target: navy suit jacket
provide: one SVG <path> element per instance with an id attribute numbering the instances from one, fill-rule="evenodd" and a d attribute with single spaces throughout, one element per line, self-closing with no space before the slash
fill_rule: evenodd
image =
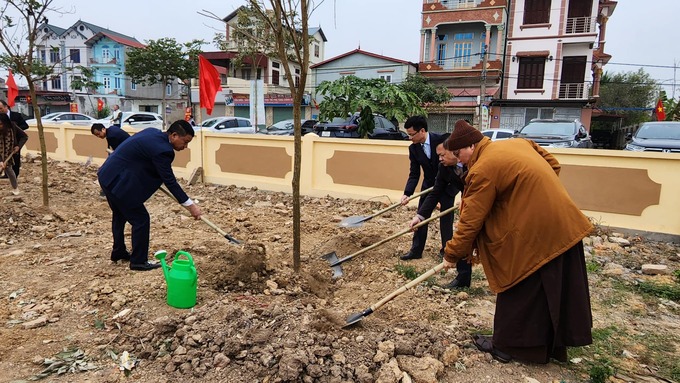
<path id="1" fill-rule="evenodd" d="M 167 134 L 156 129 L 150 128 L 141 131 L 128 139 L 111 154 L 100 168 L 98 172 L 98 179 L 102 188 L 110 193 L 115 197 L 126 202 L 131 206 L 141 205 L 157 191 L 161 184 L 165 184 L 168 189 L 181 204 L 189 199 L 178 183 L 171 167 L 175 154 Z"/>
<path id="2" fill-rule="evenodd" d="M 107 144 L 111 149 L 115 151 L 121 143 L 130 137 L 130 135 L 119 127 L 114 125 L 106 129 L 106 138 Z"/>
<path id="3" fill-rule="evenodd" d="M 428 133 L 430 140 L 430 148 L 431 154 L 429 160 L 424 151 L 421 144 L 412 143 L 409 148 L 410 171 L 404 191 L 404 195 L 410 196 L 414 194 L 416 188 L 420 178 L 422 167 L 423 177 L 422 190 L 432 187 L 435 182 L 439 164 L 438 156 L 436 152 L 436 147 L 448 137 L 448 134 Z M 454 197 L 458 191 L 447 187 L 446 192 Z"/>

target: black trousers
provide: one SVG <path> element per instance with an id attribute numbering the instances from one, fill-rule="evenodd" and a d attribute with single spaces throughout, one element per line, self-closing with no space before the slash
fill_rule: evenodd
<path id="1" fill-rule="evenodd" d="M 411 249 L 410 252 L 416 256 L 422 256 L 425 246 L 427 238 L 428 228 L 429 224 L 421 227 L 414 232 Z M 443 251 L 447 241 L 451 240 L 453 233 L 453 212 L 440 218 L 440 223 L 441 245 L 440 251 Z M 452 198 L 448 194 L 442 193 L 439 199 L 440 209 L 444 211 L 452 207 L 454 202 Z M 418 207 L 420 208 L 425 201 L 425 197 L 421 197 L 419 200 Z"/>
<path id="2" fill-rule="evenodd" d="M 13 169 L 16 176 L 17 178 L 19 175 L 21 158 L 20 151 L 19 153 L 15 153 L 12 158 L 13 158 L 13 162 L 12 169 Z"/>
<path id="3" fill-rule="evenodd" d="M 150 217 L 146 209 L 143 204 L 136 206 L 130 206 L 126 202 L 115 197 L 105 188 L 103 188 L 108 203 L 112 211 L 112 227 L 113 241 L 112 256 L 123 256 L 127 254 L 124 236 L 125 223 L 128 222 L 132 227 L 132 251 L 130 254 L 130 264 L 142 264 L 148 261 L 149 242 L 150 232 Z"/>

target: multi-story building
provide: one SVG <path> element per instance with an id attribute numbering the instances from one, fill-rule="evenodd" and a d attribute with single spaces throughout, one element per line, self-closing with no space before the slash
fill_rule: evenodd
<path id="1" fill-rule="evenodd" d="M 430 79 L 433 84 L 446 86 L 453 97 L 442 112 L 429 114 L 429 123 L 434 130 L 450 131 L 458 118 L 477 122 L 480 116 L 487 111 L 479 106 L 496 96 L 500 88 L 502 73 L 505 44 L 505 28 L 508 17 L 506 0 L 423 0 L 419 72 Z"/>
<path id="2" fill-rule="evenodd" d="M 226 25 L 224 51 L 204 52 L 203 56 L 215 66 L 221 76 L 223 91 L 217 94 L 212 115 L 208 116 L 205 110 L 201 110 L 199 121 L 216 116 L 233 116 L 250 118 L 250 112 L 251 102 L 250 97 L 253 80 L 263 80 L 264 106 L 266 125 L 285 119 L 293 118 L 293 100 L 282 62 L 275 56 L 268 57 L 264 52 L 254 53 L 241 58 L 234 32 L 238 24 L 238 17 L 241 7 L 224 18 Z M 310 49 L 309 66 L 324 60 L 326 37 L 320 27 L 308 29 Z M 308 75 L 306 84 L 300 84 L 301 64 L 293 61 L 289 61 L 290 73 L 294 76 L 293 80 L 295 85 L 305 87 L 307 94 L 311 94 L 312 87 L 311 70 L 307 70 Z M 192 85 L 192 101 L 195 105 L 195 110 L 198 110 L 199 97 L 197 80 Z M 305 108 L 302 118 L 310 118 L 312 112 L 308 103 L 311 97 L 306 97 L 303 101 Z"/>
<path id="3" fill-rule="evenodd" d="M 39 27 L 36 42 L 36 54 L 38 59 L 53 67 L 54 77 L 38 85 L 37 100 L 43 114 L 52 112 L 76 110 L 92 115 L 96 114 L 96 99 L 102 99 L 107 106 L 117 104 L 125 111 L 147 111 L 160 113 L 162 92 L 166 92 L 166 99 L 181 101 L 177 103 L 171 103 L 173 110 L 178 109 L 177 115 L 183 115 L 184 105 L 178 105 L 182 101 L 180 95 L 181 86 L 177 84 L 169 84 L 170 90 L 160 85 L 150 86 L 138 86 L 128 81 L 125 75 L 125 63 L 126 53 L 129 49 L 145 47 L 134 38 L 80 20 L 66 29 L 45 23 Z M 103 84 L 96 89 L 73 88 L 72 83 L 83 76 L 81 66 L 93 70 L 93 77 L 89 80 Z"/>
<path id="4" fill-rule="evenodd" d="M 423 0 L 420 59 L 419 71 L 434 82 L 447 87 L 453 96 L 444 113 L 430 115 L 430 122 L 436 130 L 450 130 L 457 119 L 468 119 L 481 128 L 501 128 L 519 129 L 533 118 L 579 118 L 589 127 L 592 103 L 598 98 L 599 77 L 610 56 L 604 52 L 604 36 L 607 19 L 617 5 L 614 0 Z"/>
<path id="5" fill-rule="evenodd" d="M 606 24 L 616 5 L 616 1 L 602 0 L 566 0 L 562 1 L 540 0 L 516 0 L 510 2 L 507 41 L 500 93 L 491 101 L 490 122 L 489 126 L 516 129 L 521 128 L 533 118 L 554 118 L 579 119 L 588 128 L 591 122 L 592 106 L 599 96 L 599 82 L 603 67 L 611 57 L 604 52 Z"/>

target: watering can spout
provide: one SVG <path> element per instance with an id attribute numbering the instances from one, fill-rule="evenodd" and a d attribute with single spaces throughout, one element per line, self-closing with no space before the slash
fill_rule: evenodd
<path id="1" fill-rule="evenodd" d="M 160 250 L 154 253 L 154 257 L 160 261 L 163 271 L 165 279 L 167 280 L 168 276 L 168 268 L 167 264 L 165 260 L 167 253 L 168 252 L 164 250 Z"/>

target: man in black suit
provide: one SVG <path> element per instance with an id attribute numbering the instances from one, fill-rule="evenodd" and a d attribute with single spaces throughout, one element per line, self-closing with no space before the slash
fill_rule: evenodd
<path id="1" fill-rule="evenodd" d="M 176 180 L 171 165 L 177 151 L 185 149 L 194 136 L 194 131 L 190 124 L 182 119 L 174 122 L 166 132 L 151 128 L 145 129 L 126 140 L 107 159 L 98 172 L 98 179 L 113 214 L 112 219 L 113 245 L 111 261 L 130 260 L 130 270 L 146 271 L 160 267 L 160 264 L 148 262 L 150 218 L 143 202 L 150 198 L 163 183 L 173 196 L 198 220 L 201 215 L 201 210 L 186 194 Z M 124 237 L 124 226 L 127 221 L 132 227 L 132 254 L 127 252 Z"/>
<path id="2" fill-rule="evenodd" d="M 409 147 L 410 171 L 401 201 L 405 205 L 408 201 L 409 196 L 413 195 L 420 179 L 422 168 L 423 179 L 421 190 L 427 189 L 434 185 L 439 163 L 435 148 L 447 138 L 448 134 L 429 133 L 426 119 L 422 116 L 412 116 L 405 122 L 404 127 L 412 143 Z M 410 251 L 400 257 L 401 260 L 420 259 L 426 243 L 428 229 L 425 225 L 414 233 L 412 244 Z M 440 229 L 442 245 L 440 255 L 448 240 L 452 238 L 453 222 L 453 213 L 440 217 Z M 453 206 L 454 198 L 458 191 L 449 185 L 436 201 L 440 204 L 440 209 L 443 211 Z M 419 209 L 426 199 L 421 198 L 419 202 Z"/>
<path id="3" fill-rule="evenodd" d="M 458 160 L 456 156 L 452 152 L 445 149 L 445 143 L 441 143 L 435 148 L 440 162 L 433 189 L 429 194 L 421 198 L 424 200 L 418 209 L 417 214 L 410 222 L 411 227 L 430 217 L 442 195 L 447 193 L 447 190 L 454 190 L 462 193 L 464 188 L 464 180 L 465 167 Z M 470 287 L 471 279 L 471 264 L 462 258 L 456 265 L 458 274 L 455 279 L 444 287 L 449 289 Z M 446 241 L 450 240 L 453 237 L 449 237 Z"/>
<path id="4" fill-rule="evenodd" d="M 16 123 L 18 127 L 25 131 L 28 129 L 28 125 L 23 117 L 21 113 L 11 111 L 9 106 L 5 100 L 0 100 L 0 113 L 7 114 L 12 122 Z M 21 155 L 19 151 L 13 155 L 13 170 L 18 179 L 20 169 Z"/>

